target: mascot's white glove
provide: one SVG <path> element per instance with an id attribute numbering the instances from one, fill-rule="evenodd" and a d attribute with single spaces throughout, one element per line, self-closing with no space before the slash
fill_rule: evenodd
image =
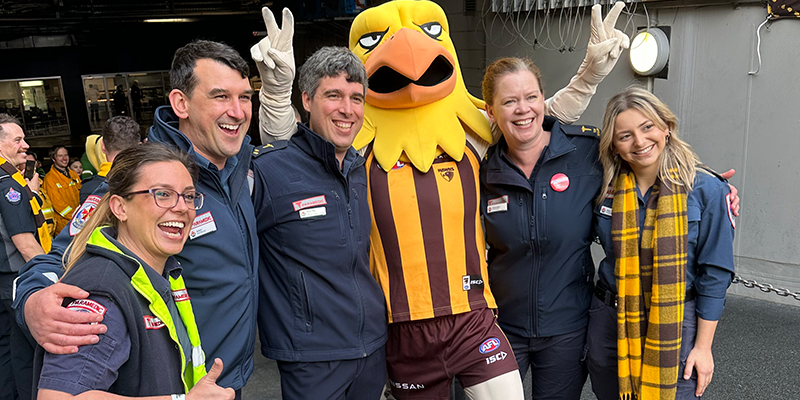
<path id="1" fill-rule="evenodd" d="M 259 94 L 260 105 L 259 114 L 260 135 L 263 143 L 267 143 L 290 138 L 297 129 L 295 115 L 291 105 L 291 96 L 292 86 L 295 74 L 295 66 L 292 42 L 294 30 L 293 15 L 287 7 L 283 9 L 282 27 L 278 28 L 274 15 L 267 7 L 262 7 L 262 14 L 268 35 L 250 49 L 252 59 L 256 62 L 262 81 L 262 87 Z"/>
<path id="2" fill-rule="evenodd" d="M 615 27 L 618 17 L 624 6 L 624 2 L 616 2 L 605 19 L 601 19 L 601 5 L 592 6 L 591 23 L 591 33 L 586 56 L 576 74 L 567 86 L 559 91 L 547 100 L 548 113 L 565 123 L 571 123 L 576 121 L 586 109 L 591 98 L 595 93 L 597 85 L 611 72 L 624 49 L 628 49 L 630 45 L 630 38 Z"/>

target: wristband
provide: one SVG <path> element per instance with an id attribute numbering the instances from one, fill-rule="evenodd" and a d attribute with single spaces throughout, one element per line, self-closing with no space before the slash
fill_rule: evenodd
<path id="1" fill-rule="evenodd" d="M 172 400 L 185 400 L 185 394 L 172 394 L 171 396 Z"/>

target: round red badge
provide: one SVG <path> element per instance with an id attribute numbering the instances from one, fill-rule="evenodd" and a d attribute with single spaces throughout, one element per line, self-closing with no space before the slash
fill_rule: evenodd
<path id="1" fill-rule="evenodd" d="M 551 178 L 550 183 L 552 189 L 558 192 L 562 192 L 566 190 L 569 186 L 569 178 L 565 174 L 561 173 L 557 173 Z"/>

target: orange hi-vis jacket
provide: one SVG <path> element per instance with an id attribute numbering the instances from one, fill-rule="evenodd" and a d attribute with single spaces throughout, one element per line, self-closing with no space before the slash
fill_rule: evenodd
<path id="1" fill-rule="evenodd" d="M 69 178 L 59 171 L 53 166 L 45 176 L 44 181 L 44 189 L 52 205 L 54 212 L 53 216 L 55 223 L 55 229 L 54 236 L 58 234 L 63 228 L 67 226 L 72 217 L 74 211 L 79 205 L 79 192 L 81 187 L 80 178 L 74 171 L 67 169 L 69 174 Z"/>

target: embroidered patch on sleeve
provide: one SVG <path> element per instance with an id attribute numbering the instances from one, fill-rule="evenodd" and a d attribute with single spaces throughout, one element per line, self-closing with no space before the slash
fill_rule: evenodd
<path id="1" fill-rule="evenodd" d="M 82 312 L 94 313 L 104 315 L 107 311 L 106 307 L 97 302 L 93 300 L 87 299 L 78 299 L 71 302 L 66 308 L 72 310 Z"/>

